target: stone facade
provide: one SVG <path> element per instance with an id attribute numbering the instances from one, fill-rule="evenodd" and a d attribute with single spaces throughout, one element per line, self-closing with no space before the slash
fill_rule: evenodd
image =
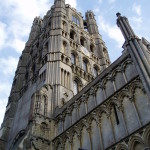
<path id="1" fill-rule="evenodd" d="M 127 18 L 118 13 L 117 25 L 120 28 L 125 39 L 125 42 L 123 46 L 124 50 L 122 54 L 114 63 L 110 64 L 107 48 L 100 34 L 92 11 L 87 11 L 85 21 L 82 17 L 82 15 L 69 5 L 65 5 L 65 0 L 55 0 L 54 4 L 44 17 L 43 19 L 36 17 L 33 22 L 30 35 L 19 61 L 11 91 L 5 115 L 0 132 L 0 150 L 6 150 L 77 150 L 81 149 L 92 150 L 148 150 L 150 146 L 150 44 L 145 38 L 139 39 L 130 26 Z"/>

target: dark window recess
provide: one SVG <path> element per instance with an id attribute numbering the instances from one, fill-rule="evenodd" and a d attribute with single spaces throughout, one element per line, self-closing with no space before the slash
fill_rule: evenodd
<path id="1" fill-rule="evenodd" d="M 84 29 L 88 29 L 87 24 L 87 23 L 88 22 L 84 21 Z"/>
<path id="2" fill-rule="evenodd" d="M 25 80 L 28 80 L 28 73 L 26 73 L 25 76 Z"/>
<path id="3" fill-rule="evenodd" d="M 37 48 L 39 48 L 39 41 L 36 45 Z"/>
<path id="4" fill-rule="evenodd" d="M 94 52 L 94 46 L 92 45 L 90 45 L 90 48 L 91 52 Z"/>
<path id="5" fill-rule="evenodd" d="M 115 115 L 117 126 L 119 124 L 119 120 L 116 107 L 115 108 L 115 104 L 113 107 Z"/>
<path id="6" fill-rule="evenodd" d="M 70 38 L 74 40 L 74 36 L 73 32 L 70 32 Z"/>
<path id="7" fill-rule="evenodd" d="M 32 67 L 32 71 L 34 76 L 36 72 L 35 73 L 36 69 L 35 63 Z"/>
<path id="8" fill-rule="evenodd" d="M 51 27 L 51 22 L 49 22 L 48 25 L 49 26 Z"/>
<path id="9" fill-rule="evenodd" d="M 89 14 L 89 17 L 92 18 L 92 14 Z"/>
<path id="10" fill-rule="evenodd" d="M 80 39 L 80 42 L 83 47 L 84 45 L 84 40 L 82 39 Z"/>

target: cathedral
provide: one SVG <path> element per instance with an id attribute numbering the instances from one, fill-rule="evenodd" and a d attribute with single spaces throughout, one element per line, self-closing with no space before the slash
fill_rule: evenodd
<path id="1" fill-rule="evenodd" d="M 0 150 L 150 150 L 150 43 L 144 38 L 140 39 L 134 32 L 129 23 L 128 19 L 117 12 L 117 24 L 123 34 L 125 41 L 123 45 L 123 50 L 122 55 L 111 64 L 107 48 L 99 32 L 97 24 L 94 15 L 93 11 L 87 11 L 84 18 L 76 9 L 65 3 L 65 0 L 54 0 L 54 4 L 43 18 L 37 17 L 34 20 L 29 37 L 18 63 L 3 121 L 0 131 Z"/>

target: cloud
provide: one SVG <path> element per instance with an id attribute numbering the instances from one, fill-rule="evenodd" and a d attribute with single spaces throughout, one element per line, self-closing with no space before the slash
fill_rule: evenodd
<path id="1" fill-rule="evenodd" d="M 0 74 L 1 72 L 4 76 L 5 74 L 5 77 L 13 75 L 17 66 L 18 61 L 19 60 L 13 57 L 9 57 L 7 58 L 1 58 L 0 61 Z"/>
<path id="2" fill-rule="evenodd" d="M 12 42 L 12 47 L 17 51 L 15 52 L 21 53 L 25 46 L 25 42 L 23 40 L 17 39 L 16 39 L 12 40 L 11 44 Z"/>
<path id="3" fill-rule="evenodd" d="M 101 4 L 103 1 L 104 0 L 99 0 L 97 1 Z"/>
<path id="4" fill-rule="evenodd" d="M 1 50 L 3 46 L 4 48 L 5 42 L 5 41 L 7 38 L 7 33 L 5 32 L 6 30 L 6 24 L 5 24 L 2 22 L 0 22 L 0 50 Z"/>
<path id="5" fill-rule="evenodd" d="M 11 87 L 11 83 L 9 79 L 10 76 L 12 79 L 12 74 L 13 76 L 18 62 L 19 61 L 15 58 L 13 57 L 9 57 L 7 58 L 1 58 L 0 61 L 0 124 L 1 124 L 3 120 L 6 107 L 8 100 L 9 95 L 10 93 Z"/>
<path id="6" fill-rule="evenodd" d="M 9 92 L 10 94 L 11 85 L 7 82 L 2 81 L 2 83 L 0 80 L 0 94 L 1 92 L 0 97 L 0 125 L 2 123 L 4 116 L 6 108 L 6 107 L 8 100 Z"/>
<path id="7" fill-rule="evenodd" d="M 3 120 L 6 108 L 6 107 L 8 100 L 4 98 L 5 99 L 1 99 L 0 97 L 0 126 Z"/>
<path id="8" fill-rule="evenodd" d="M 138 17 L 132 16 L 134 17 L 128 18 L 131 20 L 135 27 L 141 25 L 142 21 L 142 17 Z"/>
<path id="9" fill-rule="evenodd" d="M 52 0 L 8 0 L 4 0 L 6 1 L 2 1 L 0 7 L 0 17 L 6 19 L 1 19 L 0 26 L 0 50 L 1 50 L 5 47 L 10 47 L 14 49 L 17 53 L 21 53 L 22 49 L 23 50 L 25 42 L 28 37 L 33 20 L 36 16 L 41 16 L 43 17 L 50 8 L 50 7 L 54 1 Z M 71 0 L 67 0 L 66 3 L 68 3 L 72 6 L 76 8 L 77 6 L 77 1 L 75 0 L 69 1 Z M 7 25 L 3 22 L 9 22 Z"/>
<path id="10" fill-rule="evenodd" d="M 7 82 L 1 81 L 0 82 L 0 93 L 3 93 L 0 95 L 0 99 L 4 99 L 4 98 L 9 96 L 9 93 L 11 88 L 11 84 Z M 7 89 L 7 90 L 6 91 L 6 89 Z M 7 101 L 8 101 L 8 100 L 7 99 Z M 3 102 L 4 104 L 4 101 Z"/>
<path id="11" fill-rule="evenodd" d="M 77 6 L 77 0 L 66 0 L 66 4 L 70 4 L 72 7 L 76 8 Z"/>
<path id="12" fill-rule="evenodd" d="M 100 12 L 100 8 L 99 7 L 95 7 L 93 11 L 95 14 Z"/>
<path id="13" fill-rule="evenodd" d="M 106 22 L 102 16 L 99 16 L 98 18 L 98 22 L 100 30 L 104 31 L 108 36 L 110 38 L 116 41 L 117 43 L 117 47 L 119 48 L 123 45 L 124 39 L 121 32 L 117 26 L 110 25 L 110 24 Z"/>
<path id="14" fill-rule="evenodd" d="M 11 88 L 11 84 L 8 78 L 8 76 L 12 75 L 14 72 L 16 68 L 17 62 L 18 61 L 14 58 L 12 57 L 8 57 L 10 58 L 4 59 L 5 58 L 0 59 L 0 125 L 1 124 L 3 120 L 6 108 L 7 102 L 8 102 L 8 98 L 10 93 Z M 3 77 L 2 79 L 1 77 L 2 75 Z"/>
<path id="15" fill-rule="evenodd" d="M 117 0 L 108 0 L 108 3 L 112 4 L 113 3 Z"/>
<path id="16" fill-rule="evenodd" d="M 26 41 L 25 41 L 28 37 L 33 20 L 36 16 L 41 16 L 43 17 L 45 13 L 46 15 L 47 10 L 49 10 L 53 0 L 9 0 L 4 0 L 6 1 L 2 1 L 0 7 L 0 18 L 2 18 L 0 21 L 1 21 L 0 26 L 0 47 L 1 51 L 4 47 L 9 47 L 13 48 L 16 52 L 21 53 L 22 49 L 23 51 L 24 46 L 23 46 Z M 7 26 L 6 26 L 4 22 L 6 22 Z M 6 40 L 7 38 L 7 42 Z M 5 42 L 5 46 L 4 44 Z"/>
<path id="17" fill-rule="evenodd" d="M 141 6 L 136 4 L 135 2 L 132 7 L 132 10 L 139 16 L 141 16 Z"/>

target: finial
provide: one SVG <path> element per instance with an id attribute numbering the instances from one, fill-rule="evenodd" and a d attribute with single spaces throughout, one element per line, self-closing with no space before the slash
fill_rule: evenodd
<path id="1" fill-rule="evenodd" d="M 119 17 L 121 16 L 121 13 L 117 12 L 119 13 L 116 13 L 116 16 Z"/>

